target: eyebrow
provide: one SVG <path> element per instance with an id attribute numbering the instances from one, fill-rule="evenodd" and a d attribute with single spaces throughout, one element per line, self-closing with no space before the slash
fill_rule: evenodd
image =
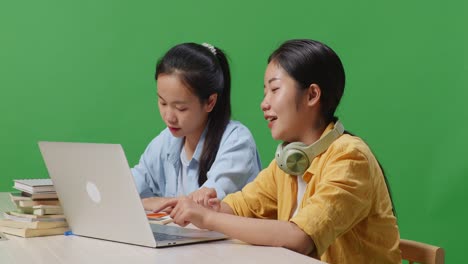
<path id="1" fill-rule="evenodd" d="M 274 77 L 268 80 L 268 82 L 269 84 L 274 81 L 278 80 L 282 80 L 278 77 Z"/>
<path id="2" fill-rule="evenodd" d="M 175 102 L 171 102 L 171 104 L 188 104 L 188 102 L 184 101 L 173 101 Z M 163 100 L 166 101 L 159 93 L 157 93 L 158 97 Z"/>
<path id="3" fill-rule="evenodd" d="M 268 80 L 268 84 L 269 84 L 274 81 L 281 80 L 279 77 L 274 77 Z M 262 86 L 265 88 L 266 88 L 266 85 Z"/>

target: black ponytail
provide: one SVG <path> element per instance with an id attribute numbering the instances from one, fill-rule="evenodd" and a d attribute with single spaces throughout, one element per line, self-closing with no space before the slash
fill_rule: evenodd
<path id="1" fill-rule="evenodd" d="M 231 114 L 230 94 L 231 82 L 230 71 L 228 62 L 224 52 L 216 48 L 216 56 L 219 62 L 219 65 L 222 70 L 223 76 L 223 88 L 222 93 L 218 94 L 218 98 L 215 106 L 209 116 L 208 130 L 206 135 L 202 153 L 200 160 L 199 175 L 198 182 L 200 187 L 207 179 L 207 174 L 216 157 L 222 136 L 226 127 L 229 122 Z"/>

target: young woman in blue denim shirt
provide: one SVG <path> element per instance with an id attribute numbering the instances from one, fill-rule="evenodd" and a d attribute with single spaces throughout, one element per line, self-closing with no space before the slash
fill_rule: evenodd
<path id="1" fill-rule="evenodd" d="M 261 169 L 260 161 L 254 140 L 249 130 L 239 122 L 231 120 L 230 88 L 231 82 L 228 61 L 223 51 L 209 44 L 184 43 L 171 48 L 158 63 L 156 69 L 158 105 L 161 116 L 167 127 L 148 145 L 139 162 L 132 170 L 136 184 L 146 210 L 152 210 L 171 197 L 188 196 L 197 202 L 202 203 L 208 191 L 215 190 L 219 199 L 223 199 L 225 195 L 239 190 L 256 176 Z"/>

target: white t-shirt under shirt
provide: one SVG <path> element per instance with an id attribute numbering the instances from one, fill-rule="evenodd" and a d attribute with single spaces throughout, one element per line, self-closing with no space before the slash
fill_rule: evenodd
<path id="1" fill-rule="evenodd" d="M 294 217 L 297 213 L 300 207 L 307 185 L 307 184 L 304 180 L 300 174 L 299 176 L 297 176 L 298 189 L 297 192 L 297 199 L 295 211 L 291 217 Z"/>
<path id="2" fill-rule="evenodd" d="M 189 160 L 188 161 L 184 146 L 182 149 L 180 155 L 181 166 L 180 170 L 178 174 L 178 181 L 177 196 L 182 196 L 187 194 L 186 188 L 184 184 L 187 181 L 188 169 L 191 159 Z"/>

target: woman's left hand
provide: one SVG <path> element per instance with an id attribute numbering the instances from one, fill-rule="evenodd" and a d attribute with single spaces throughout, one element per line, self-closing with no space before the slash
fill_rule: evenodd
<path id="1" fill-rule="evenodd" d="M 176 204 L 174 208 L 171 212 L 170 215 L 174 222 L 175 223 L 181 226 L 185 226 L 191 223 L 199 228 L 204 229 L 208 229 L 207 224 L 207 220 L 211 215 L 215 213 L 215 212 L 197 203 L 192 199 L 183 197 L 173 204 Z"/>
<path id="2" fill-rule="evenodd" d="M 195 191 L 188 195 L 188 197 L 192 199 L 195 202 L 205 207 L 210 207 L 209 200 L 213 198 L 217 198 L 217 194 L 215 189 L 213 188 L 212 188 L 203 187 L 196 191 Z"/>

